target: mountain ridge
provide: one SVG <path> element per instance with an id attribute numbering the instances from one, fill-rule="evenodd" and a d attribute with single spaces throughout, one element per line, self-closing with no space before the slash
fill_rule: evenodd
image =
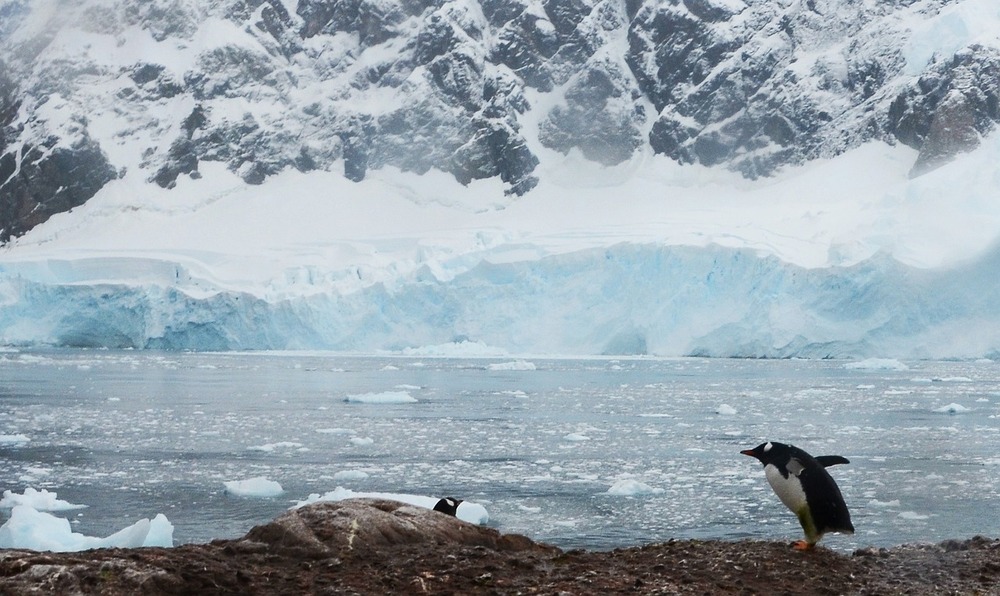
<path id="1" fill-rule="evenodd" d="M 978 0 L 907 0 L 843 3 L 823 0 L 674 0 L 670 2 L 589 0 L 437 0 L 429 3 L 406 0 L 222 0 L 208 4 L 175 0 L 69 0 L 51 5 L 5 0 L 0 9 L 0 173 L 0 243 L 23 234 L 52 215 L 83 204 L 114 178 L 131 175 L 168 189 L 182 176 L 197 178 L 204 162 L 219 161 L 249 184 L 257 184 L 283 170 L 338 170 L 350 180 L 363 180 L 369 171 L 390 167 L 421 174 L 435 168 L 463 182 L 499 177 L 509 195 L 524 195 L 537 185 L 541 161 L 575 151 L 599 167 L 623 163 L 640 151 L 653 151 L 680 162 L 726 167 L 754 179 L 820 157 L 830 157 L 873 140 L 909 145 L 920 152 L 911 174 L 920 175 L 977 146 L 1000 119 L 997 83 L 1000 56 L 994 36 L 983 41 L 970 23 L 997 10 Z M 958 20 L 965 34 L 939 35 L 937 29 L 955 29 Z"/>

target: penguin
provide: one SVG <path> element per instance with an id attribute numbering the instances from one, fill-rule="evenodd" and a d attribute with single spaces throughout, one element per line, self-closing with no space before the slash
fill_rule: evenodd
<path id="1" fill-rule="evenodd" d="M 753 449 L 744 450 L 739 453 L 758 459 L 764 466 L 765 475 L 773 490 L 784 504 L 797 516 L 805 534 L 805 540 L 797 541 L 792 546 L 798 550 L 810 550 L 828 532 L 853 534 L 854 530 L 849 511 L 839 488 L 825 468 L 830 466 L 850 463 L 846 458 L 839 456 L 820 456 L 815 458 L 797 447 L 776 442 L 766 442 Z"/>
<path id="2" fill-rule="evenodd" d="M 440 499 L 434 506 L 433 510 L 447 514 L 447 515 L 456 516 L 458 506 L 464 501 L 453 497 L 446 497 Z"/>

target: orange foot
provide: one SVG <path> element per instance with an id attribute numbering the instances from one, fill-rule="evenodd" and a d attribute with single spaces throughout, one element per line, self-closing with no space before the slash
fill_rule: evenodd
<path id="1" fill-rule="evenodd" d="M 815 545 L 811 543 L 804 540 L 800 540 L 793 543 L 792 546 L 793 549 L 802 551 L 809 550 L 813 549 Z"/>

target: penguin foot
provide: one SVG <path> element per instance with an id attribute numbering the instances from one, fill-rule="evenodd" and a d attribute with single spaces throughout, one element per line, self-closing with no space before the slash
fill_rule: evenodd
<path id="1" fill-rule="evenodd" d="M 812 550 L 815 546 L 815 544 L 804 540 L 795 541 L 792 545 L 792 549 L 801 551 Z"/>

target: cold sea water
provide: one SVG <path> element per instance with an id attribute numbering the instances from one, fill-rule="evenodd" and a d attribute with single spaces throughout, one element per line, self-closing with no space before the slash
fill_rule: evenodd
<path id="1" fill-rule="evenodd" d="M 798 522 L 768 488 L 760 464 L 738 452 L 767 440 L 790 442 L 814 454 L 840 454 L 852 463 L 830 468 L 853 514 L 856 536 L 829 535 L 823 544 L 838 550 L 1000 534 L 1000 364 L 991 361 L 944 362 L 664 359 L 453 358 L 279 353 L 184 353 L 8 350 L 0 355 L 0 489 L 21 493 L 28 487 L 55 491 L 60 499 L 88 507 L 56 514 L 70 519 L 76 532 L 100 537 L 161 512 L 174 524 L 174 544 L 238 537 L 311 495 L 336 488 L 465 498 L 486 506 L 491 526 L 569 548 L 607 549 L 677 538 L 798 539 Z M 276 497 L 242 497 L 227 493 L 224 482 L 259 477 L 279 482 L 285 493 Z"/>

